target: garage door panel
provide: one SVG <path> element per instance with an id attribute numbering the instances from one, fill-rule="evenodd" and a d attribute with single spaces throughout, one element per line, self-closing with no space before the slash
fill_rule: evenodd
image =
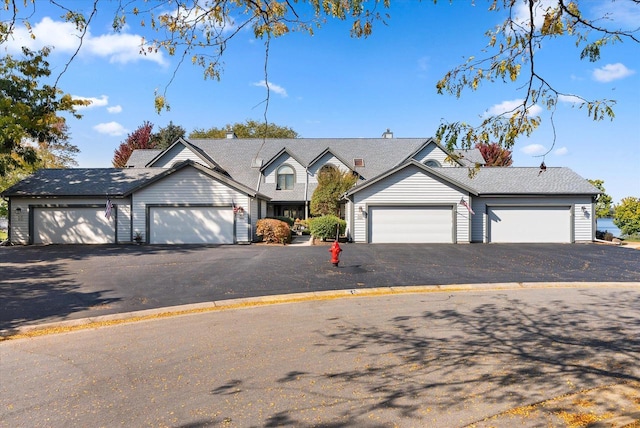
<path id="1" fill-rule="evenodd" d="M 370 242 L 375 243 L 453 243 L 453 220 L 451 207 L 414 207 L 378 206 L 369 208 L 370 216 Z"/>
<path id="2" fill-rule="evenodd" d="M 157 244 L 230 244 L 234 242 L 233 230 L 234 218 L 233 211 L 227 207 L 222 208 L 218 207 L 151 207 L 150 212 L 150 243 Z"/>
<path id="3" fill-rule="evenodd" d="M 571 243 L 571 210 L 569 206 L 531 206 L 527 207 L 488 207 L 488 229 L 489 242 L 502 243 Z"/>
<path id="4" fill-rule="evenodd" d="M 108 219 L 104 216 L 104 207 L 80 207 L 76 208 L 34 208 L 33 229 L 33 242 L 37 244 L 103 244 L 115 242 L 115 221 L 113 216 Z"/>

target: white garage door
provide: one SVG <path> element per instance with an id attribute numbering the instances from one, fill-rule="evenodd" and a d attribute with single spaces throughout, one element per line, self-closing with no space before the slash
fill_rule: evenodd
<path id="1" fill-rule="evenodd" d="M 33 221 L 33 242 L 37 244 L 103 244 L 115 242 L 115 220 L 113 215 L 109 220 L 104 215 L 105 207 L 86 207 L 46 208 L 34 208 Z"/>
<path id="2" fill-rule="evenodd" d="M 369 208 L 370 224 L 370 242 L 375 243 L 453 243 L 453 216 L 451 207 L 417 207 L 379 206 Z"/>
<path id="3" fill-rule="evenodd" d="M 506 243 L 571 243 L 571 210 L 569 206 L 542 206 L 540 207 L 488 207 L 489 224 L 488 229 L 489 242 Z"/>
<path id="4" fill-rule="evenodd" d="M 234 240 L 233 230 L 234 216 L 232 209 L 228 207 L 151 207 L 150 212 L 150 244 L 232 244 Z"/>

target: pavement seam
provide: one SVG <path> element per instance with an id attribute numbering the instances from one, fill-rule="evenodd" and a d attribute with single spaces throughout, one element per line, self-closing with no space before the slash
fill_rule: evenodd
<path id="1" fill-rule="evenodd" d="M 372 297 L 388 295 L 414 294 L 444 292 L 460 292 L 539 289 L 546 288 L 599 288 L 603 287 L 614 288 L 640 287 L 640 282 L 546 282 L 542 283 L 519 282 L 515 283 L 495 283 L 397 286 L 319 291 L 255 297 L 221 300 L 158 308 L 54 322 L 19 327 L 7 330 L 0 330 L 0 341 L 62 333 L 79 330 L 96 328 L 171 317 L 189 315 L 208 312 L 249 308 L 278 304 L 298 303 L 312 301 L 330 300 L 355 297 Z"/>

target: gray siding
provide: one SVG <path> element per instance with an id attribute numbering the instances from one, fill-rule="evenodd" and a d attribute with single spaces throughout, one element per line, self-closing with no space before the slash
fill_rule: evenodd
<path id="1" fill-rule="evenodd" d="M 140 190 L 133 195 L 132 214 L 133 233 L 139 232 L 145 241 L 147 226 L 146 209 L 147 205 L 199 205 L 226 206 L 232 209 L 232 203 L 241 206 L 246 210 L 243 217 L 236 216 L 236 231 L 241 230 L 242 226 L 238 227 L 238 223 L 248 224 L 250 220 L 249 209 L 249 196 L 230 188 L 225 184 L 211 178 L 192 167 L 181 170 L 163 179 Z M 246 239 L 246 231 L 242 237 Z"/>
<path id="2" fill-rule="evenodd" d="M 279 167 L 286 164 L 290 166 L 294 169 L 295 173 L 295 183 L 306 183 L 306 171 L 304 167 L 298 162 L 293 158 L 286 153 L 284 153 L 280 156 L 263 171 L 264 179 L 264 183 L 276 183 L 276 172 Z"/>
<path id="3" fill-rule="evenodd" d="M 341 171 L 349 171 L 350 168 L 330 153 L 326 153 L 312 165 L 309 168 L 309 183 L 317 183 L 317 175 L 321 168 L 326 165 L 331 165 L 335 167 Z"/>
<path id="4" fill-rule="evenodd" d="M 430 143 L 412 157 L 412 158 L 421 163 L 423 163 L 428 160 L 431 159 L 438 161 L 442 167 L 453 167 L 458 165 L 446 161 L 447 155 L 448 154 L 441 150 L 435 143 Z"/>
<path id="5" fill-rule="evenodd" d="M 462 197 L 469 201 L 469 194 L 437 178 L 431 176 L 414 166 L 410 166 L 372 185 L 353 195 L 353 224 L 349 226 L 355 242 L 367 242 L 368 237 L 367 224 L 367 217 L 360 212 L 360 206 L 367 213 L 369 205 L 442 205 L 449 204 L 457 206 Z M 469 242 L 469 213 L 464 207 L 456 209 L 456 225 L 455 236 L 458 243 Z"/>
<path id="6" fill-rule="evenodd" d="M 131 225 L 131 208 L 130 204 L 126 201 L 122 201 L 113 204 L 116 211 L 117 227 L 117 232 L 116 238 L 118 243 L 132 242 Z"/>
<path id="7" fill-rule="evenodd" d="M 264 210 L 262 216 L 266 211 L 266 201 L 263 201 L 256 198 L 252 198 L 250 204 L 250 232 L 251 242 L 257 239 L 255 233 L 257 220 L 259 219 L 260 207 L 264 202 Z"/>
<path id="8" fill-rule="evenodd" d="M 191 160 L 197 162 L 206 166 L 203 162 L 201 158 L 197 155 L 190 149 L 181 144 L 177 144 L 158 159 L 155 162 L 152 166 L 155 167 L 168 168 L 172 167 L 176 163 L 181 162 L 187 160 Z"/>

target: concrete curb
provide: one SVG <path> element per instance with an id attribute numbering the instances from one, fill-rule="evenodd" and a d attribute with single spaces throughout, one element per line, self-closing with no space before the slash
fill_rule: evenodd
<path id="1" fill-rule="evenodd" d="M 434 285 L 398 286 L 371 288 L 349 289 L 299 293 L 221 300 L 158 308 L 70 320 L 53 322 L 19 327 L 15 329 L 0 331 L 0 341 L 42 331 L 53 333 L 65 332 L 85 328 L 95 328 L 105 325 L 112 325 L 144 321 L 161 318 L 188 315 L 215 311 L 257 307 L 278 304 L 295 303 L 309 301 L 329 300 L 354 297 L 372 297 L 388 295 L 414 294 L 444 292 L 483 292 L 505 290 L 520 290 L 550 288 L 617 288 L 640 287 L 640 282 L 552 282 L 539 283 L 519 282 L 517 283 L 491 283 Z"/>

